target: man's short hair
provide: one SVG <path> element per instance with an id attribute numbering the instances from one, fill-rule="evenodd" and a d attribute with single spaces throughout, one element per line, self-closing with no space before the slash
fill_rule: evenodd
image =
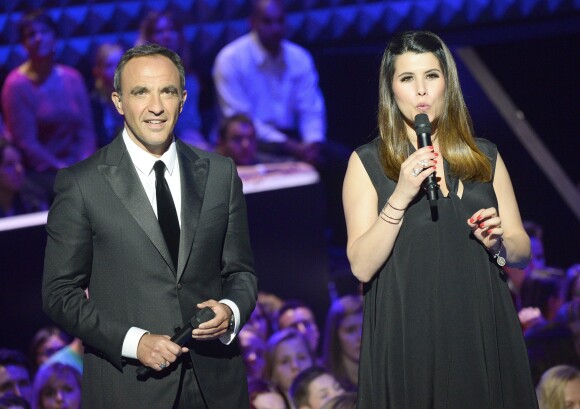
<path id="1" fill-rule="evenodd" d="M 279 330 L 279 321 L 280 317 L 282 317 L 284 313 L 290 310 L 295 310 L 299 308 L 304 308 L 308 310 L 314 315 L 312 308 L 308 304 L 301 300 L 295 299 L 290 299 L 285 301 L 281 308 L 277 311 L 277 324 Z"/>
<path id="2" fill-rule="evenodd" d="M 225 142 L 227 132 L 230 126 L 234 123 L 240 123 L 248 125 L 255 129 L 254 124 L 252 120 L 248 115 L 242 113 L 238 113 L 224 119 L 220 124 L 218 132 L 218 140 Z"/>
<path id="3" fill-rule="evenodd" d="M 150 56 L 162 56 L 167 58 L 173 62 L 179 72 L 181 91 L 185 90 L 185 70 L 181 59 L 177 53 L 165 47 L 152 43 L 148 43 L 133 47 L 125 52 L 116 68 L 114 76 L 114 88 L 117 93 L 121 94 L 121 74 L 127 63 L 134 58 Z"/>

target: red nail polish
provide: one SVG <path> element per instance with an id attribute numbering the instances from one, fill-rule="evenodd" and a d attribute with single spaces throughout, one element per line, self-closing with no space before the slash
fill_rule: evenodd
<path id="1" fill-rule="evenodd" d="M 489 229 L 488 232 L 489 236 L 490 235 L 493 233 L 493 229 Z"/>
<path id="2" fill-rule="evenodd" d="M 439 156 L 440 155 L 436 152 L 433 152 L 435 156 Z"/>
<path id="3" fill-rule="evenodd" d="M 436 165 L 437 161 L 437 160 L 433 160 L 433 161 Z"/>
<path id="4" fill-rule="evenodd" d="M 482 228 L 486 225 L 482 222 L 482 223 L 479 224 L 479 227 Z"/>
<path id="5" fill-rule="evenodd" d="M 482 217 L 480 215 L 476 217 L 478 218 L 476 219 L 477 221 L 481 220 Z"/>
<path id="6" fill-rule="evenodd" d="M 474 222 L 473 218 L 470 218 L 469 221 L 470 223 L 474 223 Z"/>

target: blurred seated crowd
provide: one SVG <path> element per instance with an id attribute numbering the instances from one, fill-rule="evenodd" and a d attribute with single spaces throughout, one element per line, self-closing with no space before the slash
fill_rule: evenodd
<path id="1" fill-rule="evenodd" d="M 190 46 L 186 42 L 180 16 L 169 11 L 151 11 L 142 18 L 134 44 L 157 43 L 179 53 L 185 68 L 185 86 L 187 97 L 175 129 L 176 137 L 201 149 L 214 150 L 233 159 L 237 165 L 247 167 L 260 165 L 259 174 L 269 173 L 268 164 L 275 163 L 275 172 L 291 172 L 303 168 L 280 167 L 280 163 L 305 163 L 320 173 L 325 184 L 334 186 L 326 192 L 340 203 L 340 185 L 350 150 L 341 145 L 329 142 L 326 137 L 325 103 L 318 84 L 318 74 L 310 54 L 307 50 L 285 39 L 285 11 L 281 0 L 260 0 L 252 3 L 249 18 L 251 32 L 225 46 L 215 59 L 211 78 L 204 85 L 192 67 Z M 26 52 L 26 60 L 11 70 L 1 82 L 0 143 L 0 217 L 47 210 L 53 197 L 52 187 L 58 170 L 78 162 L 113 140 L 124 127 L 122 113 L 112 102 L 111 95 L 115 88 L 114 72 L 125 49 L 120 43 L 103 43 L 90 50 L 91 71 L 86 73 L 57 61 L 58 27 L 44 9 L 34 9 L 23 14 L 18 26 L 20 42 Z M 199 109 L 203 91 L 204 110 Z"/>
<path id="2" fill-rule="evenodd" d="M 355 408 L 358 371 L 358 360 L 362 329 L 362 296 L 353 294 L 337 298 L 330 306 L 322 332 L 311 307 L 298 299 L 283 300 L 272 294 L 260 293 L 257 306 L 250 319 L 239 333 L 238 338 L 247 370 L 248 384 L 252 408 L 288 409 Z M 0 408 L 36 408 L 49 409 L 65 407 L 71 409 L 80 409 L 83 346 L 80 342 L 54 326 L 39 329 L 32 338 L 26 354 L 23 349 L 8 349 L 0 347 Z"/>
<path id="3" fill-rule="evenodd" d="M 359 359 L 363 320 L 363 297 L 359 294 L 347 294 L 333 300 L 325 317 L 316 317 L 308 304 L 298 299 L 283 299 L 271 293 L 260 292 L 255 310 L 237 336 L 246 368 L 251 409 L 352 409 L 356 408 Z M 72 409 L 80 409 L 83 344 L 54 326 L 37 330 L 28 348 L 12 349 L 0 348 L 0 408 L 35 408 L 48 409 L 66 407 Z M 561 303 L 555 315 L 543 316 L 542 307 L 523 307 L 540 309 L 540 313 L 534 316 L 534 323 L 522 319 L 522 327 L 530 353 L 530 363 L 541 409 L 572 408 L 580 407 L 580 372 L 578 364 L 578 354 L 574 349 L 574 340 L 579 341 L 578 333 L 572 330 L 579 322 L 577 316 L 574 322 L 557 317 L 567 317 L 568 303 Z M 557 331 L 548 330 L 541 338 L 536 334 L 542 327 L 562 325 Z M 576 286 L 580 270 L 576 269 L 572 280 Z M 576 295 L 571 303 L 579 303 L 580 296 Z M 527 296 L 523 285 L 521 296 Z"/>

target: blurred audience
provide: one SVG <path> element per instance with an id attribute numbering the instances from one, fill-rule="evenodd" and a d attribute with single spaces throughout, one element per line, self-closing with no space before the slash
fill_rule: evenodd
<path id="1" fill-rule="evenodd" d="M 357 394 L 353 392 L 348 392 L 333 398 L 324 404 L 320 409 L 356 409 L 357 399 Z"/>
<path id="2" fill-rule="evenodd" d="M 23 15 L 19 25 L 20 40 L 28 54 L 28 59 L 22 64 L 11 71 L 5 80 L 2 91 L 2 105 L 7 127 L 16 145 L 22 150 L 27 168 L 31 170 L 29 176 L 48 192 L 51 192 L 56 170 L 71 165 L 88 156 L 96 149 L 96 139 L 92 119 L 88 92 L 83 78 L 77 70 L 69 66 L 58 64 L 55 59 L 56 41 L 56 28 L 51 18 L 42 10 L 36 10 Z"/>
<path id="3" fill-rule="evenodd" d="M 247 116 L 243 114 L 236 114 L 224 119 L 220 125 L 218 132 L 218 137 L 216 151 L 224 156 L 231 157 L 238 166 L 246 166 L 253 165 L 259 162 L 257 158 L 257 146 L 256 131 L 252 120 Z"/>
<path id="4" fill-rule="evenodd" d="M 290 395 L 294 404 L 297 409 L 319 409 L 327 402 L 333 398 L 342 394 L 345 392 L 341 385 L 333 375 L 324 368 L 314 366 L 304 370 L 299 373 L 292 383 L 290 390 Z"/>
<path id="5" fill-rule="evenodd" d="M 3 397 L 13 395 L 25 398 L 28 402 L 32 402 L 33 393 L 30 372 L 29 363 L 25 355 L 21 351 L 10 349 L 0 349 L 0 398 Z"/>
<path id="6" fill-rule="evenodd" d="M 73 341 L 50 356 L 41 366 L 50 365 L 57 362 L 71 366 L 74 368 L 82 375 L 83 371 L 83 360 L 84 346 L 80 338 L 74 338 Z"/>
<path id="7" fill-rule="evenodd" d="M 290 401 L 289 397 L 289 389 L 296 376 L 303 370 L 315 365 L 316 359 L 305 336 L 293 328 L 287 328 L 274 333 L 268 341 L 266 352 L 266 363 L 264 375 L 264 379 L 276 385 L 284 394 L 289 403 Z"/>
<path id="8" fill-rule="evenodd" d="M 363 313 L 363 300 L 361 296 L 353 295 L 346 295 L 334 301 L 330 308 L 326 319 L 323 350 L 323 363 L 331 372 L 346 390 L 356 391 L 358 383 L 358 373 L 362 331 Z"/>
<path id="9" fill-rule="evenodd" d="M 540 315 L 525 326 L 524 337 L 527 349 L 533 381 L 537 384 L 541 376 L 545 371 L 553 366 L 563 364 L 575 366 L 580 365 L 580 360 L 575 350 L 573 334 L 568 326 L 555 320 L 558 311 L 562 303 L 562 284 L 564 276 L 561 270 L 546 268 L 535 270 L 526 277 L 521 289 L 522 311 L 529 307 L 539 309 Z"/>
<path id="10" fill-rule="evenodd" d="M 579 357 L 580 355 L 580 264 L 575 264 L 568 269 L 566 277 L 566 281 L 564 293 L 564 303 L 560 308 L 556 316 L 557 321 L 568 325 L 574 336 L 576 352 Z"/>
<path id="11" fill-rule="evenodd" d="M 34 335 L 31 341 L 29 349 L 29 360 L 32 366 L 33 373 L 50 357 L 55 353 L 62 349 L 72 341 L 72 337 L 58 327 L 52 326 L 39 329 Z"/>
<path id="12" fill-rule="evenodd" d="M 28 401 L 20 396 L 12 395 L 8 395 L 6 396 L 0 397 L 0 409 L 30 409 L 31 407 Z"/>
<path id="13" fill-rule="evenodd" d="M 250 409 L 290 409 L 283 394 L 273 385 L 260 379 L 253 379 L 248 382 L 250 405 Z"/>
<path id="14" fill-rule="evenodd" d="M 36 375 L 34 382 L 34 394 L 33 407 L 36 409 L 59 409 L 63 408 L 70 409 L 81 409 L 81 374 L 74 368 L 68 365 L 57 363 L 43 366 Z"/>
<path id="15" fill-rule="evenodd" d="M 252 329 L 245 326 L 239 332 L 238 337 L 241 350 L 246 369 L 246 374 L 248 379 L 260 379 L 264 376 L 265 359 L 266 341 Z"/>
<path id="16" fill-rule="evenodd" d="M 90 95 L 92 112 L 97 136 L 98 146 L 101 147 L 112 141 L 123 128 L 123 116 L 119 115 L 112 101 L 114 74 L 116 67 L 120 60 L 124 50 L 119 44 L 111 43 L 103 43 L 96 49 L 92 71 L 94 82 L 94 88 Z"/>
<path id="17" fill-rule="evenodd" d="M 235 40 L 223 48 L 216 57 L 213 69 L 213 76 L 222 117 L 226 118 L 238 113 L 247 113 L 254 122 L 261 147 L 282 155 L 288 155 L 305 162 L 316 164 L 320 162 L 320 145 L 325 142 L 325 107 L 323 97 L 318 85 L 318 74 L 310 53 L 296 44 L 285 40 L 285 12 L 282 0 L 253 0 L 250 20 L 251 32 Z"/>
<path id="18" fill-rule="evenodd" d="M 136 44 L 155 43 L 175 51 L 181 58 L 186 70 L 185 81 L 185 89 L 187 93 L 187 99 L 183 105 L 181 114 L 174 130 L 175 135 L 183 141 L 209 151 L 210 147 L 201 132 L 202 122 L 199 107 L 199 100 L 201 88 L 198 77 L 191 69 L 189 50 L 184 34 L 182 25 L 177 16 L 169 11 L 162 12 L 158 11 L 151 11 L 145 16 L 140 25 L 138 38 Z"/>
<path id="19" fill-rule="evenodd" d="M 7 141 L 7 140 L 0 137 L 0 217 L 10 216 L 40 211 L 48 209 L 48 200 L 46 194 L 40 189 L 29 182 L 26 178 L 26 172 L 22 160 L 22 156 L 18 148 Z"/>
<path id="20" fill-rule="evenodd" d="M 580 371 L 576 368 L 565 365 L 560 365 L 551 368 L 543 374 L 537 388 L 538 403 L 540 409 L 580 409 Z"/>
<path id="21" fill-rule="evenodd" d="M 320 335 L 319 329 L 313 312 L 309 305 L 302 301 L 295 299 L 286 300 L 279 310 L 277 318 L 277 328 L 280 330 L 288 328 L 294 328 L 305 336 L 313 353 L 316 354 L 318 350 Z"/>

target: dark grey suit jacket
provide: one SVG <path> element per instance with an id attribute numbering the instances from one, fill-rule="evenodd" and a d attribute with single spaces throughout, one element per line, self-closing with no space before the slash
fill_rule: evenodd
<path id="1" fill-rule="evenodd" d="M 120 357 L 123 341 L 130 327 L 136 326 L 158 334 L 172 334 L 193 316 L 197 303 L 210 299 L 230 299 L 240 308 L 242 325 L 248 319 L 255 305 L 257 288 L 249 239 L 246 210 L 240 179 L 231 160 L 190 146 L 177 140 L 177 151 L 181 175 L 181 237 L 178 266 L 175 272 L 159 224 L 120 135 L 113 142 L 82 162 L 59 172 L 55 185 L 56 198 L 49 212 L 47 228 L 48 233 L 43 282 L 43 305 L 47 314 L 67 331 L 82 339 L 86 345 L 83 381 L 83 408 L 170 408 L 177 393 L 180 372 L 177 365 L 144 381 L 137 380 L 135 370 L 140 363 Z M 248 400 L 245 372 L 237 344 L 225 345 L 218 340 L 210 341 L 192 341 L 188 344 L 196 375 L 209 408 L 244 408 Z M 82 290 L 89 287 L 89 300 Z"/>

